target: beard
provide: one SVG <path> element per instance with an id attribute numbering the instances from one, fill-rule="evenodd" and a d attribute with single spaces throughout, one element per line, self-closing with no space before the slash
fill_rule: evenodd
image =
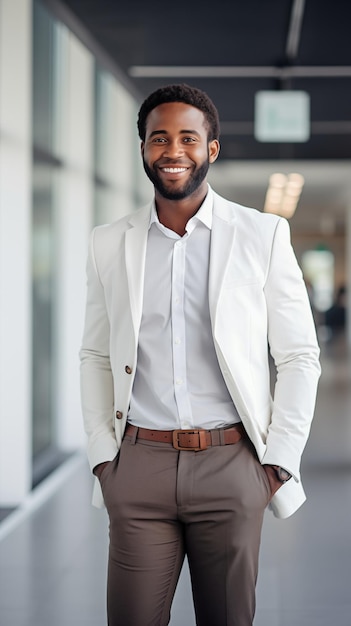
<path id="1" fill-rule="evenodd" d="M 200 186 L 206 177 L 210 164 L 208 158 L 198 167 L 194 170 L 192 174 L 184 184 L 183 186 L 176 189 L 172 189 L 171 186 L 167 187 L 159 176 L 157 168 L 150 168 L 143 157 L 143 166 L 146 174 L 159 194 L 165 199 L 178 201 L 188 197 L 194 193 Z"/>

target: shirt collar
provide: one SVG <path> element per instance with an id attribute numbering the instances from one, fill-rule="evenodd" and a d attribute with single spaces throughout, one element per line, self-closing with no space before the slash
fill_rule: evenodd
<path id="1" fill-rule="evenodd" d="M 196 214 L 189 220 L 188 224 L 196 220 L 200 221 L 211 231 L 212 225 L 213 196 L 213 190 L 208 183 L 208 192 L 202 204 Z M 149 225 L 149 230 L 153 223 L 160 224 L 155 205 L 155 200 L 153 200 L 151 208 L 150 220 Z"/>

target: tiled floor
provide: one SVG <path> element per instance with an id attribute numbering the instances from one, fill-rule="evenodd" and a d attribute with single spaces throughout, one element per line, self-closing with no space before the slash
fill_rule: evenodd
<path id="1" fill-rule="evenodd" d="M 263 530 L 260 571 L 257 590 L 257 613 L 254 626 L 351 626 L 351 362 L 342 344 L 324 347 L 322 353 L 322 375 L 315 419 L 303 462 L 304 478 L 308 501 L 293 517 L 280 522 L 267 512 Z M 52 490 L 49 482 L 38 489 L 27 509 L 16 513 L 0 525 L 0 626 L 105 626 L 105 594 L 107 547 L 107 519 L 105 513 L 90 507 L 91 480 L 84 456 L 77 456 L 69 461 L 64 474 L 56 480 L 56 488 Z M 173 605 L 171 626 L 195 626 L 187 567 L 184 568 Z"/>

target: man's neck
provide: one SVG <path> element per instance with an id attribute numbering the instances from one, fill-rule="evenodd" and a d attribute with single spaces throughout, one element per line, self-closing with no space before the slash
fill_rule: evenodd
<path id="1" fill-rule="evenodd" d="M 181 200 L 169 200 L 162 197 L 156 191 L 155 196 L 155 203 L 159 221 L 166 227 L 175 232 L 182 237 L 186 232 L 185 228 L 188 221 L 196 214 L 203 202 L 207 194 L 207 186 L 201 189 L 200 193 L 193 194 L 190 196 Z"/>

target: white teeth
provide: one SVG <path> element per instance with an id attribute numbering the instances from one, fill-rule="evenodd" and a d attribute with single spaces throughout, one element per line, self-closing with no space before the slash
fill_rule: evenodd
<path id="1" fill-rule="evenodd" d="M 187 168 L 162 168 L 164 172 L 169 173 L 178 173 L 183 172 L 187 170 Z"/>

